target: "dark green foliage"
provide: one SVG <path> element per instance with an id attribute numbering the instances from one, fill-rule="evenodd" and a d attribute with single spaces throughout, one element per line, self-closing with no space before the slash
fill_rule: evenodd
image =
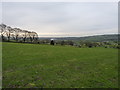
<path id="1" fill-rule="evenodd" d="M 65 41 L 61 41 L 60 45 L 61 43 L 61 45 L 65 45 Z"/>

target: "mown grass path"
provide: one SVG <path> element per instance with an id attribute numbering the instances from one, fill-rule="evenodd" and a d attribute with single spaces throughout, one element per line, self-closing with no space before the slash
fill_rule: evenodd
<path id="1" fill-rule="evenodd" d="M 10 88 L 17 87 L 21 88 L 32 87 L 39 87 L 43 88 L 45 87 L 50 88 L 54 87 L 55 88 L 59 88 L 61 87 L 66 88 L 70 87 L 81 88 L 111 88 L 118 87 L 118 51 L 117 49 L 107 48 L 77 48 L 69 46 L 56 46 L 44 45 L 32 44 L 12 43 L 3 43 L 3 55 L 2 59 L 3 69 L 3 87 L 12 87 Z"/>

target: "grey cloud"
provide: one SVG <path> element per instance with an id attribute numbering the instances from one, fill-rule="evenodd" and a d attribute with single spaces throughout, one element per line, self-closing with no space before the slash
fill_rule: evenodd
<path id="1" fill-rule="evenodd" d="M 35 3 L 28 3 L 22 2 L 24 3 L 9 3 L 5 2 L 4 4 L 3 2 L 3 22 L 11 26 L 17 27 L 16 26 L 20 27 L 24 29 L 28 29 L 33 30 L 39 33 L 53 33 L 51 32 L 60 33 L 85 33 L 89 34 L 93 33 L 98 34 L 105 32 L 106 33 L 116 33 L 117 23 L 117 13 L 118 15 L 117 8 L 117 3 L 76 3 L 70 2 L 72 3 L 65 2 L 67 3 L 53 2 L 41 3 L 43 2 Z"/>

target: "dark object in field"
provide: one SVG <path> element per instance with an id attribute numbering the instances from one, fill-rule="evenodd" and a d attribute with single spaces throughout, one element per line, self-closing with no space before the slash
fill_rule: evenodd
<path id="1" fill-rule="evenodd" d="M 61 41 L 61 45 L 65 45 L 65 41 L 63 41 L 65 40 Z"/>
<path id="2" fill-rule="evenodd" d="M 105 46 L 105 48 L 109 48 L 109 46 Z"/>
<path id="3" fill-rule="evenodd" d="M 92 48 L 92 45 L 89 45 L 89 48 Z"/>
<path id="4" fill-rule="evenodd" d="M 54 45 L 54 40 L 51 40 L 50 44 L 53 45 Z"/>
<path id="5" fill-rule="evenodd" d="M 106 45 L 105 48 L 108 48 Z"/>
<path id="6" fill-rule="evenodd" d="M 120 49 L 120 45 L 119 45 L 115 48 Z"/>

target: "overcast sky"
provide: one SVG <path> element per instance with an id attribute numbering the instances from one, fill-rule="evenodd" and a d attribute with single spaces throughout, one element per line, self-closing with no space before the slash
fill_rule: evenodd
<path id="1" fill-rule="evenodd" d="M 18 27 L 25 30 L 33 31 L 37 32 L 40 36 L 85 36 L 92 35 L 105 34 L 109 34 L 118 33 L 118 3 L 116 2 L 3 2 L 2 5 L 2 22 L 12 27 Z"/>

